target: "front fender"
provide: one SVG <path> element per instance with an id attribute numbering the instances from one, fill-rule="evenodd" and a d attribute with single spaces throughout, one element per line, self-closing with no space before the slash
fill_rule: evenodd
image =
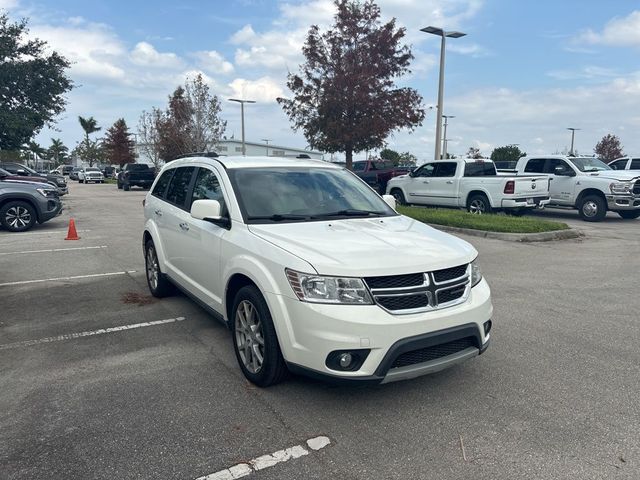
<path id="1" fill-rule="evenodd" d="M 145 224 L 144 232 L 150 236 L 154 244 L 159 263 L 160 269 L 163 273 L 167 273 L 166 262 L 166 258 L 164 250 L 156 224 L 149 219 Z M 143 252 L 145 245 L 145 239 L 146 235 L 143 234 Z"/>

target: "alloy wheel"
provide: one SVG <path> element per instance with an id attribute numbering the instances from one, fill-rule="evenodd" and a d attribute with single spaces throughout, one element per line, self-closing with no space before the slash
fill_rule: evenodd
<path id="1" fill-rule="evenodd" d="M 264 338 L 262 325 L 260 316 L 254 305 L 249 300 L 244 300 L 237 306 L 235 321 L 235 332 L 237 348 L 244 367 L 250 372 L 254 374 L 258 373 L 261 369 L 264 361 Z"/>
<path id="2" fill-rule="evenodd" d="M 31 215 L 29 211 L 25 207 L 19 206 L 15 206 L 8 209 L 5 216 L 6 223 L 12 227 L 18 229 L 23 228 L 30 224 L 31 220 Z"/>
<path id="3" fill-rule="evenodd" d="M 483 201 L 479 199 L 476 199 L 471 202 L 469 207 L 470 213 L 477 214 L 481 214 L 485 213 L 486 209 L 486 205 L 485 205 L 484 201 Z"/>
<path id="4" fill-rule="evenodd" d="M 596 216 L 598 212 L 598 205 L 593 201 L 588 201 L 584 202 L 582 209 L 585 216 L 590 218 Z"/>
<path id="5" fill-rule="evenodd" d="M 153 246 L 151 246 L 147 249 L 146 264 L 146 268 L 147 278 L 150 285 L 153 290 L 156 290 L 158 287 L 159 271 L 158 259 Z"/>

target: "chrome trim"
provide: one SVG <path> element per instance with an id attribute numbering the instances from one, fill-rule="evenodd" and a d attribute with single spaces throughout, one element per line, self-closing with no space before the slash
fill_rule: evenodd
<path id="1" fill-rule="evenodd" d="M 441 285 L 455 282 L 459 281 L 465 277 L 467 276 L 470 277 L 471 275 L 471 263 L 469 263 L 465 272 L 462 276 L 455 278 L 442 282 L 436 282 L 434 272 L 430 272 L 433 277 L 433 281 L 435 285 Z M 436 271 L 444 270 L 448 270 L 446 269 L 440 269 Z"/>

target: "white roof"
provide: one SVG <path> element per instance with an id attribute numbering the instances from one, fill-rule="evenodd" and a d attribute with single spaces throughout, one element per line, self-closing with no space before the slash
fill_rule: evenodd
<path id="1" fill-rule="evenodd" d="M 178 165 L 191 163 L 195 161 L 199 161 L 207 163 L 219 163 L 226 167 L 231 169 L 240 168 L 255 168 L 260 167 L 264 168 L 273 167 L 304 167 L 327 168 L 337 169 L 342 167 L 322 160 L 304 159 L 280 157 L 254 156 L 232 156 L 204 157 L 195 156 L 178 159 L 168 163 L 168 165 Z"/>

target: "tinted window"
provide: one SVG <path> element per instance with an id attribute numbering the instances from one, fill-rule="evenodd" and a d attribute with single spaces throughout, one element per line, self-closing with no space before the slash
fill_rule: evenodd
<path id="1" fill-rule="evenodd" d="M 573 170 L 569 166 L 564 160 L 560 159 L 555 159 L 553 158 L 548 160 L 547 164 L 543 173 L 554 174 L 556 173 L 556 168 L 561 168 L 563 172 L 570 172 Z"/>
<path id="2" fill-rule="evenodd" d="M 524 171 L 528 173 L 543 173 L 544 171 L 545 159 L 532 159 L 528 161 Z"/>
<path id="3" fill-rule="evenodd" d="M 149 166 L 146 164 L 128 164 L 127 169 L 127 170 L 132 171 L 145 171 L 149 169 Z"/>
<path id="4" fill-rule="evenodd" d="M 640 159 L 632 159 L 630 167 L 630 169 L 635 170 L 640 170 Z"/>
<path id="5" fill-rule="evenodd" d="M 353 165 L 353 171 L 364 171 L 366 167 L 366 162 L 354 162 Z"/>
<path id="6" fill-rule="evenodd" d="M 169 184 L 166 195 L 166 200 L 182 208 L 185 208 L 185 204 L 192 177 L 195 167 L 180 167 L 174 170 L 175 172 Z"/>
<path id="7" fill-rule="evenodd" d="M 609 165 L 612 169 L 617 170 L 624 170 L 626 166 L 627 161 L 626 159 L 624 160 L 620 160 L 613 162 L 610 164 Z"/>
<path id="8" fill-rule="evenodd" d="M 455 175 L 457 164 L 452 162 L 445 162 L 436 164 L 435 171 L 433 174 L 433 177 L 452 177 Z"/>
<path id="9" fill-rule="evenodd" d="M 415 172 L 414 177 L 432 177 L 435 169 L 435 164 L 425 164 L 417 170 Z"/>
<path id="10" fill-rule="evenodd" d="M 205 200 L 203 199 L 217 200 L 221 205 L 221 212 L 225 212 L 225 204 L 224 199 L 218 178 L 214 172 L 205 168 L 200 168 L 195 182 L 190 205 L 196 200 Z"/>
<path id="11" fill-rule="evenodd" d="M 152 194 L 153 195 L 159 198 L 164 198 L 164 193 L 165 195 L 166 188 L 170 181 L 175 169 L 169 169 L 164 172 L 161 176 L 153 189 Z"/>
<path id="12" fill-rule="evenodd" d="M 484 176 L 497 176 L 496 169 L 494 164 L 490 162 L 475 162 L 471 163 L 466 163 L 465 168 L 464 177 Z"/>

